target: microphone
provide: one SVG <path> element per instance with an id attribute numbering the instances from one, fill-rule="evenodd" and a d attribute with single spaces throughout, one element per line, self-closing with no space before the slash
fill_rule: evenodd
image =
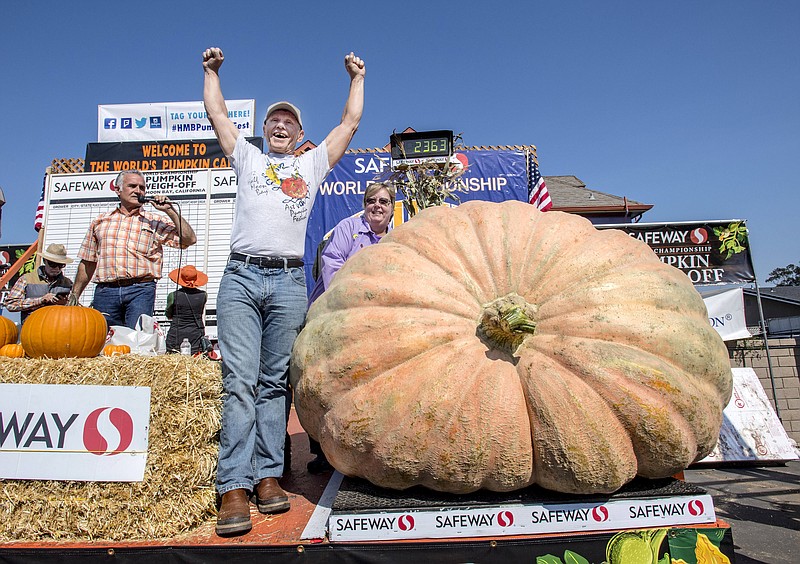
<path id="1" fill-rule="evenodd" d="M 153 202 L 156 198 L 152 196 L 146 196 L 139 194 L 137 197 L 139 203 L 142 204 Z M 168 199 L 164 202 L 166 203 L 170 203 L 172 202 Z"/>

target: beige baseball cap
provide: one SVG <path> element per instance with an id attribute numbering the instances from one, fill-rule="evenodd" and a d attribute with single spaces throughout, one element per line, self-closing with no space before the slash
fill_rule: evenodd
<path id="1" fill-rule="evenodd" d="M 265 122 L 273 112 L 279 110 L 283 110 L 288 111 L 294 114 L 302 129 L 302 125 L 301 112 L 297 107 L 291 103 L 287 101 L 281 101 L 270 105 L 266 113 Z"/>

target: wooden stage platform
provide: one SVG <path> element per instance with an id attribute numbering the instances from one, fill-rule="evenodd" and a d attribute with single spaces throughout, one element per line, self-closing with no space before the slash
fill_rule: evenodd
<path id="1" fill-rule="evenodd" d="M 273 516 L 262 515 L 251 505 L 252 531 L 240 537 L 222 538 L 215 534 L 213 518 L 194 530 L 175 538 L 133 542 L 85 541 L 59 542 L 51 541 L 0 543 L 0 563 L 27 564 L 35 563 L 98 562 L 142 563 L 151 564 L 163 562 L 188 563 L 211 563 L 288 562 L 398 562 L 414 560 L 418 562 L 536 562 L 538 557 L 549 556 L 548 563 L 573 562 L 602 563 L 606 557 L 606 548 L 617 531 L 586 533 L 491 536 L 451 539 L 429 539 L 347 542 L 330 542 L 329 538 L 303 538 L 303 533 L 316 510 L 332 474 L 310 475 L 306 470 L 306 464 L 311 458 L 308 449 L 308 439 L 292 410 L 289 429 L 292 440 L 292 471 L 280 482 L 290 497 L 291 511 Z M 699 533 L 716 538 L 721 551 L 733 562 L 733 542 L 729 524 L 717 519 L 716 523 L 686 527 L 670 527 L 661 550 L 675 552 L 676 544 L 695 544 Z"/>

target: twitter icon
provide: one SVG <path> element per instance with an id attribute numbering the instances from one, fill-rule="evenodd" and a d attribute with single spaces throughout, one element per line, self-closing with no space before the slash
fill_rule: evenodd
<path id="1" fill-rule="evenodd" d="M 140 119 L 135 119 L 135 123 L 137 128 L 140 129 L 144 127 L 147 123 L 147 117 L 144 117 Z"/>

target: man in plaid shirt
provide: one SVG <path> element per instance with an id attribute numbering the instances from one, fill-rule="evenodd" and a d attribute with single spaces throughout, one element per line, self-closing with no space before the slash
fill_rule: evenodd
<path id="1" fill-rule="evenodd" d="M 89 281 L 94 278 L 96 285 L 92 306 L 103 313 L 109 326 L 118 325 L 133 328 L 141 314 L 153 315 L 156 284 L 161 277 L 163 246 L 187 248 L 196 242 L 196 236 L 190 225 L 175 209 L 165 196 L 155 196 L 151 202 L 157 210 L 166 214 L 170 221 L 165 221 L 163 217 L 142 210 L 146 184 L 143 176 L 138 170 L 125 170 L 118 175 L 114 187 L 120 200 L 119 206 L 110 212 L 102 214 L 93 220 L 78 253 L 79 264 L 70 303 L 75 304 Z"/>

